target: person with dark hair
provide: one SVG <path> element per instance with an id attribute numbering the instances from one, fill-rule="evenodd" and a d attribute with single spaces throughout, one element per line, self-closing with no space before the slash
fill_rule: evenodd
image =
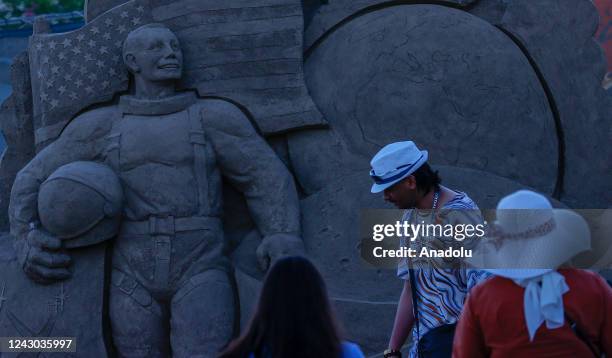
<path id="1" fill-rule="evenodd" d="M 402 258 L 398 265 L 398 276 L 405 280 L 403 289 L 399 301 L 395 320 L 388 348 L 384 353 L 384 357 L 401 357 L 400 349 L 412 331 L 412 339 L 414 343 L 410 352 L 410 357 L 451 357 L 454 329 L 459 318 L 468 289 L 488 276 L 484 271 L 469 270 L 462 268 L 439 268 L 422 259 L 412 259 Z M 370 175 L 374 182 L 370 192 L 375 193 L 383 192 L 384 199 L 399 208 L 405 210 L 403 220 L 413 224 L 422 220 L 440 220 L 436 214 L 439 209 L 465 210 L 472 213 L 463 216 L 469 221 L 465 224 L 473 224 L 481 218 L 477 205 L 464 193 L 442 186 L 440 177 L 428 164 L 428 151 L 420 150 L 411 140 L 389 144 L 382 149 L 372 158 Z M 431 213 L 422 218 L 418 210 L 427 210 Z M 402 246 L 418 244 L 402 240 Z"/>
<path id="2" fill-rule="evenodd" d="M 312 263 L 304 257 L 294 256 L 280 259 L 271 267 L 264 281 L 257 307 L 246 330 L 242 336 L 230 343 L 226 349 L 220 354 L 220 358 L 358 358 L 364 357 L 357 344 L 342 341 L 340 328 L 334 316 L 323 278 Z"/>
<path id="3" fill-rule="evenodd" d="M 413 174 L 415 178 L 417 190 L 423 193 L 428 193 L 433 190 L 441 190 L 440 182 L 441 184 L 441 179 L 438 174 L 438 172 L 433 170 L 428 163 L 424 163 L 423 165 L 416 170 Z"/>

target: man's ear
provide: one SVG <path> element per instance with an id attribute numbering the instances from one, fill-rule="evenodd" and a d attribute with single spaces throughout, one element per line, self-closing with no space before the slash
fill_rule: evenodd
<path id="1" fill-rule="evenodd" d="M 406 179 L 406 186 L 411 190 L 415 190 L 417 187 L 416 179 L 414 175 L 409 175 Z"/>
<path id="2" fill-rule="evenodd" d="M 140 68 L 137 63 L 136 60 L 135 56 L 131 53 L 127 53 L 124 58 L 124 62 L 129 71 L 133 73 L 138 73 L 140 72 Z"/>

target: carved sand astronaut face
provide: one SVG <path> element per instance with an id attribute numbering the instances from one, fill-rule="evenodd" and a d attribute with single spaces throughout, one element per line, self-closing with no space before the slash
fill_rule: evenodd
<path id="1" fill-rule="evenodd" d="M 183 60 L 183 56 L 178 39 L 169 29 L 159 25 L 147 25 L 131 32 L 124 44 L 124 60 L 127 67 L 136 77 L 140 77 L 147 82 L 157 82 L 174 81 L 180 79 L 182 75 Z"/>

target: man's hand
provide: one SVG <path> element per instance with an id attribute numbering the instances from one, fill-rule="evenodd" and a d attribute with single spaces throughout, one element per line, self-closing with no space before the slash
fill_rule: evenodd
<path id="1" fill-rule="evenodd" d="M 71 263 L 71 257 L 62 250 L 62 241 L 40 230 L 36 229 L 30 231 L 25 238 L 17 238 L 15 242 L 15 250 L 19 261 L 24 271 L 29 278 L 38 283 L 43 284 L 48 284 L 67 279 L 71 277 L 71 272 L 67 269 Z"/>
<path id="2" fill-rule="evenodd" d="M 266 271 L 274 261 L 285 256 L 305 256 L 305 251 L 302 239 L 294 235 L 279 233 L 280 234 L 275 234 L 264 237 L 256 252 L 258 262 L 262 270 Z"/>

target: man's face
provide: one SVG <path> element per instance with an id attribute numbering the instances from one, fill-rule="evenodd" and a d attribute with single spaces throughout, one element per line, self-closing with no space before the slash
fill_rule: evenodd
<path id="1" fill-rule="evenodd" d="M 410 175 L 392 186 L 384 190 L 384 200 L 393 204 L 399 209 L 410 209 L 415 207 L 417 203 L 418 195 L 414 176 Z"/>
<path id="2" fill-rule="evenodd" d="M 135 48 L 130 52 L 133 56 L 133 63 L 136 67 L 135 75 L 139 76 L 149 81 L 155 82 L 181 79 L 183 62 L 183 57 L 179 42 L 175 35 L 170 30 L 163 28 L 151 28 L 145 30 L 140 34 L 134 44 Z"/>

